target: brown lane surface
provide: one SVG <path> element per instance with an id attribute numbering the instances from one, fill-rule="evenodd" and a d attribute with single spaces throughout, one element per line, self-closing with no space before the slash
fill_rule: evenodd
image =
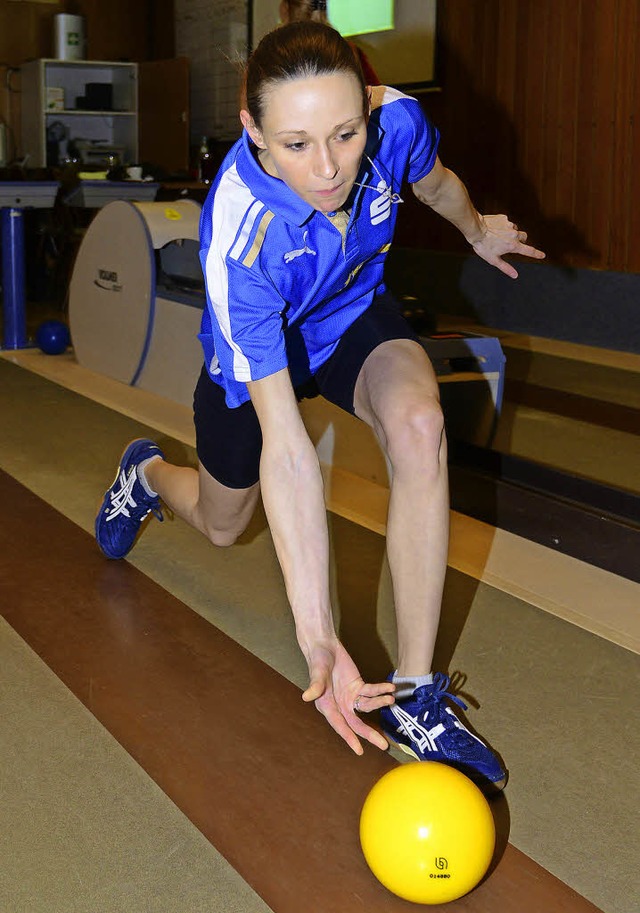
<path id="1" fill-rule="evenodd" d="M 109 562 L 101 556 L 92 537 L 0 470 L 0 499 L 6 520 L 0 526 L 0 608 L 5 618 L 276 913 L 398 913 L 418 908 L 391 895 L 370 875 L 359 849 L 357 825 L 361 804 L 374 782 L 395 764 L 392 758 L 370 748 L 361 759 L 351 754 L 314 709 L 303 704 L 297 688 L 125 561 Z M 597 908 L 509 844 L 491 877 L 470 895 L 445 907 L 452 913 L 594 913 Z"/>

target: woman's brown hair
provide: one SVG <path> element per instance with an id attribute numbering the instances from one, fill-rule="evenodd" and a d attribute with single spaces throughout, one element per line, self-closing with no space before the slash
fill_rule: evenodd
<path id="1" fill-rule="evenodd" d="M 279 27 L 264 36 L 249 59 L 246 70 L 245 95 L 247 109 L 256 126 L 260 129 L 265 108 L 265 97 L 269 89 L 280 82 L 295 79 L 310 78 L 342 72 L 352 74 L 361 87 L 364 113 L 368 108 L 367 90 L 361 67 L 350 46 L 336 30 L 327 25 L 309 21 L 298 21 Z"/>

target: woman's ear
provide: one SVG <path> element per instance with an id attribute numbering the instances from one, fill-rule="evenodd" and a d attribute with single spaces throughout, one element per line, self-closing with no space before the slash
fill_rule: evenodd
<path id="1" fill-rule="evenodd" d="M 254 120 L 246 110 L 240 110 L 240 119 L 243 126 L 246 130 L 254 144 L 262 149 L 266 148 L 262 134 L 255 124 Z"/>

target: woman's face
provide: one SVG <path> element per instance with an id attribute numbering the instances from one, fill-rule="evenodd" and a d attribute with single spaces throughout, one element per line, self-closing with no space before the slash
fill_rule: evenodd
<path id="1" fill-rule="evenodd" d="M 345 203 L 356 179 L 367 136 L 361 89 L 357 79 L 350 73 L 339 72 L 328 75 L 283 81 L 270 88 L 265 95 L 263 122 L 259 130 L 246 111 L 241 111 L 241 121 L 260 150 L 260 160 L 266 172 L 280 179 L 303 200 L 320 212 L 334 212 Z"/>

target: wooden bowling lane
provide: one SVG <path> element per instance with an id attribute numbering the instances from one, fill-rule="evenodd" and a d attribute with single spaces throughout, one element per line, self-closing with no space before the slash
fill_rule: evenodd
<path id="1" fill-rule="evenodd" d="M 0 471 L 0 499 L 7 519 L 0 527 L 0 606 L 4 617 L 276 913 L 398 913 L 418 908 L 389 894 L 370 874 L 360 852 L 357 829 L 360 807 L 370 787 L 395 761 L 372 748 L 361 759 L 351 754 L 312 707 L 303 704 L 297 688 L 129 564 L 103 559 L 92 537 L 4 473 Z M 506 845 L 490 877 L 470 895 L 446 906 L 446 910 L 474 913 L 593 913 L 598 909 L 516 849 Z"/>

